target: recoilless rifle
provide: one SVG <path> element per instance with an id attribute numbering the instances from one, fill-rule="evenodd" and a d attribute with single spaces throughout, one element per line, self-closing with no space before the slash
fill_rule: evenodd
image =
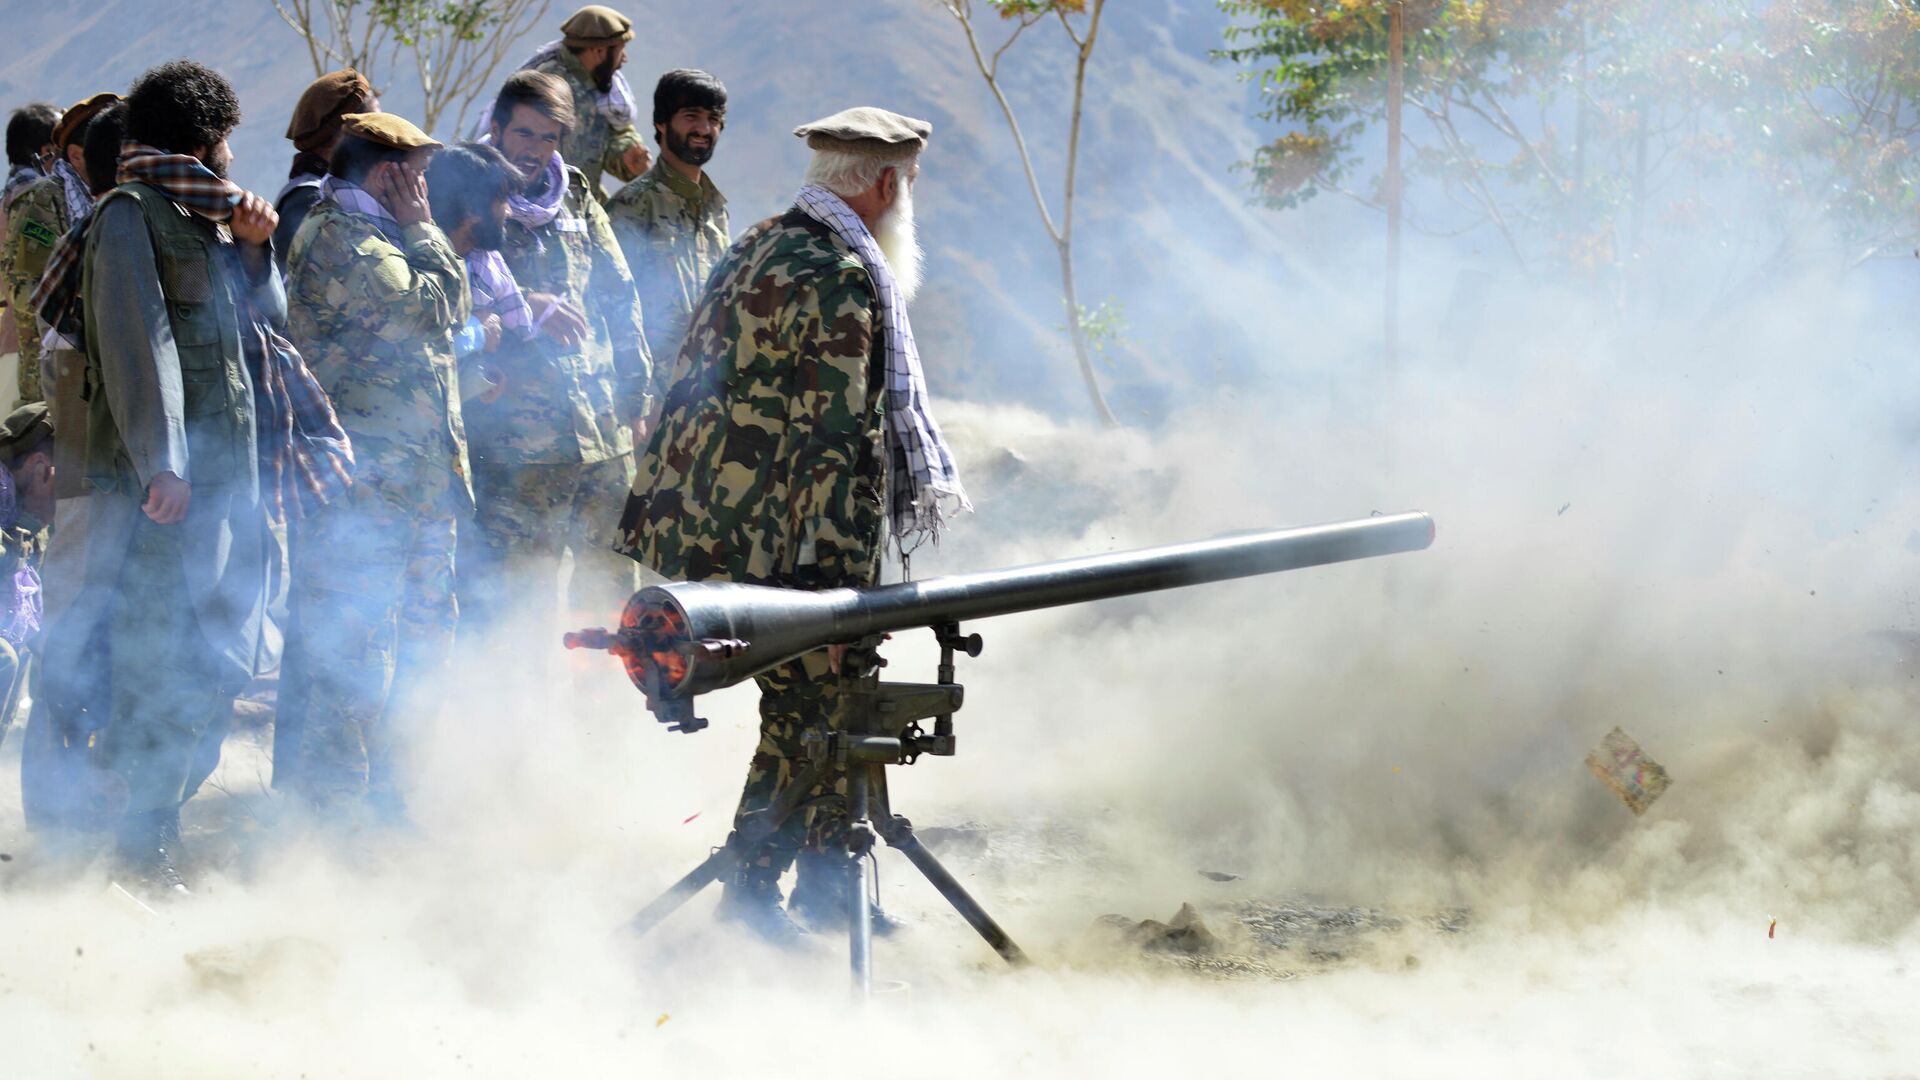
<path id="1" fill-rule="evenodd" d="M 764 810 L 744 814 L 725 844 L 633 918 L 635 933 L 650 929 L 715 880 L 742 864 L 826 779 L 845 774 L 850 956 L 856 991 L 871 990 L 873 854 L 876 838 L 899 850 L 998 954 L 1014 965 L 1025 962 L 1024 953 L 915 835 L 909 819 L 892 812 L 885 768 L 957 752 L 953 718 L 965 699 L 954 673 L 957 655 L 980 656 L 982 638 L 960 630 L 965 621 L 1424 549 L 1434 541 L 1434 523 L 1425 513 L 1413 512 L 1291 529 L 1242 533 L 1216 539 L 877 587 L 809 592 L 733 583 L 676 583 L 645 588 L 628 600 L 618 630 L 590 629 L 566 634 L 566 647 L 607 650 L 620 659 L 657 719 L 673 731 L 692 732 L 708 726 L 695 712 L 694 700 L 823 647 L 844 645 L 842 702 L 827 729 L 803 733 L 807 760 Z M 878 646 L 893 631 L 931 628 L 941 651 L 935 684 L 881 681 Z"/>

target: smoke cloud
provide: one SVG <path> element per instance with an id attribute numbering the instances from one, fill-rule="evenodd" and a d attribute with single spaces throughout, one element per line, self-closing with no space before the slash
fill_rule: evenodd
<path id="1" fill-rule="evenodd" d="M 751 687 L 703 701 L 714 727 L 690 738 L 661 731 L 606 656 L 527 648 L 468 651 L 421 746 L 415 832 L 334 834 L 263 790 L 265 749 L 236 736 L 212 790 L 187 808 L 199 899 L 149 914 L 109 891 L 101 867 L 65 867 L 25 835 L 11 781 L 0 787 L 0 1017 L 9 1075 L 34 1076 L 840 1075 L 1258 1075 L 1903 1076 L 1920 1060 L 1912 973 L 1920 968 L 1920 743 L 1913 734 L 1920 641 L 1912 315 L 1899 295 L 1912 266 L 1785 276 L 1731 297 L 1707 266 L 1672 275 L 1674 294 L 1622 310 L 1617 292 L 1493 274 L 1457 245 L 1416 246 L 1408 268 L 1407 348 L 1388 372 L 1377 345 L 1377 221 L 1316 206 L 1286 228 L 1314 275 L 1273 276 L 1267 234 L 1251 267 L 1184 239 L 1221 230 L 1220 216 L 1171 201 L 1137 208 L 1165 266 L 1207 279 L 1201 321 L 1270 350 L 1240 357 L 1191 334 L 1194 306 L 1148 289 L 1131 333 L 1158 343 L 1177 302 L 1188 350 L 1156 358 L 1168 411 L 1160 422 L 1106 431 L 985 392 L 938 403 L 979 511 L 913 564 L 918 577 L 1416 508 L 1439 523 L 1431 551 L 976 624 L 987 651 L 961 667 L 960 755 L 895 771 L 893 801 L 921 827 L 966 828 L 942 855 L 1038 963 L 1008 972 L 896 855 L 882 853 L 881 898 L 916 925 L 876 950 L 886 992 L 864 1011 L 845 998 L 842 942 L 790 957 L 735 938 L 712 922 L 708 894 L 637 943 L 615 928 L 723 839 L 756 731 Z M 1028 222 L 942 236 L 942 210 L 968 198 L 931 166 L 922 185 L 930 306 L 993 250 L 1029 244 Z M 1586 751 L 1619 725 L 1671 771 L 1674 786 L 1642 817 L 1632 816 L 1582 765 Z M 1212 966 L 1144 953 L 1095 924 L 1106 913 L 1163 920 L 1191 902 L 1222 941 Z M 931 636 L 911 633 L 892 643 L 890 676 L 931 676 Z M 1311 927 L 1263 939 L 1258 912 L 1304 912 Z M 979 358 L 926 349 L 935 389 Z M 1018 385 L 1009 351 L 968 387 Z M 557 642 L 561 621 L 528 615 L 522 642 Z M 1094 198 L 1125 221 L 1125 187 Z M 736 121 L 715 165 L 748 140 Z M 0 752 L 11 778 L 18 732 Z"/>

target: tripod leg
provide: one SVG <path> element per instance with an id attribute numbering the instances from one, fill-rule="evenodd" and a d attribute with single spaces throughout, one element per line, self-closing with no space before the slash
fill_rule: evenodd
<path id="1" fill-rule="evenodd" d="M 869 895 L 869 876 L 873 857 L 874 834 L 869 816 L 870 775 L 876 765 L 854 765 L 848 769 L 848 838 L 849 926 L 850 963 L 855 995 L 863 997 L 870 995 L 872 980 L 872 916 Z"/>
<path id="2" fill-rule="evenodd" d="M 812 764 L 794 775 L 753 823 L 737 829 L 723 846 L 644 908 L 625 925 L 636 936 L 646 933 L 723 874 L 739 866 L 760 841 L 777 830 L 796 810 L 825 772 L 824 765 Z"/>
<path id="3" fill-rule="evenodd" d="M 636 936 L 645 933 L 682 906 L 738 862 L 739 857 L 734 851 L 731 844 L 716 850 L 695 869 L 686 875 L 644 908 L 627 923 L 627 929 Z"/>
<path id="4" fill-rule="evenodd" d="M 885 837 L 890 846 L 900 850 L 957 911 L 1004 960 L 1018 967 L 1027 963 L 1027 956 L 914 834 L 910 823 L 904 817 L 894 817 Z"/>

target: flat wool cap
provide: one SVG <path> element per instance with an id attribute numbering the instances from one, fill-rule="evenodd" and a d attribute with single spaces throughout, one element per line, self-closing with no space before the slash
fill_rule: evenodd
<path id="1" fill-rule="evenodd" d="M 53 434 L 53 428 L 46 403 L 42 401 L 23 405 L 16 409 L 0 423 L 0 459 L 10 459 L 21 449 L 30 447 Z"/>
<path id="2" fill-rule="evenodd" d="M 910 149 L 916 154 L 927 148 L 927 140 L 933 136 L 933 124 L 868 105 L 862 105 L 793 129 L 793 133 L 804 139 L 816 150 L 840 150 L 858 154 L 897 154 Z"/>
<path id="3" fill-rule="evenodd" d="M 567 47 L 586 48 L 609 46 L 629 41 L 634 37 L 631 22 L 627 17 L 609 7 L 595 4 L 580 8 L 562 24 L 563 42 Z"/>
<path id="4" fill-rule="evenodd" d="M 433 149 L 443 145 L 400 116 L 390 113 L 351 113 L 341 116 L 341 125 L 343 133 L 378 145 L 400 150 Z"/>
<path id="5" fill-rule="evenodd" d="M 309 85 L 298 100 L 285 137 L 302 150 L 313 151 L 324 148 L 338 129 L 341 116 L 353 113 L 365 113 L 374 99 L 373 89 L 366 78 L 353 69 L 343 69 L 322 76 Z"/>
<path id="6" fill-rule="evenodd" d="M 70 107 L 64 114 L 52 132 L 51 141 L 55 146 L 64 147 L 80 138 L 87 122 L 105 108 L 121 100 L 120 95 L 112 92 L 100 92 Z"/>

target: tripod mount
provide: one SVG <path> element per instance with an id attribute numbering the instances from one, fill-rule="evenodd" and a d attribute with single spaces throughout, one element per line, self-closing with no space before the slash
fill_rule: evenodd
<path id="1" fill-rule="evenodd" d="M 877 650 L 886 635 L 869 635 L 847 646 L 841 661 L 842 699 L 831 722 L 802 733 L 805 762 L 775 794 L 766 808 L 743 813 L 723 846 L 634 917 L 628 927 L 636 933 L 646 933 L 714 881 L 745 866 L 763 842 L 804 806 L 811 792 L 824 781 L 845 777 L 847 825 L 844 850 L 849 902 L 847 914 L 850 966 L 856 993 L 869 994 L 872 984 L 872 915 L 877 841 L 899 850 L 972 928 L 1009 964 L 1025 964 L 1027 956 L 916 835 L 909 819 L 893 811 L 886 769 L 914 764 L 923 756 L 951 757 L 957 749 L 953 718 L 964 702 L 964 689 L 956 680 L 956 653 L 977 657 L 984 647 L 979 634 L 962 634 L 957 623 L 932 626 L 941 650 L 936 683 L 883 682 L 878 673 L 887 665 Z"/>

